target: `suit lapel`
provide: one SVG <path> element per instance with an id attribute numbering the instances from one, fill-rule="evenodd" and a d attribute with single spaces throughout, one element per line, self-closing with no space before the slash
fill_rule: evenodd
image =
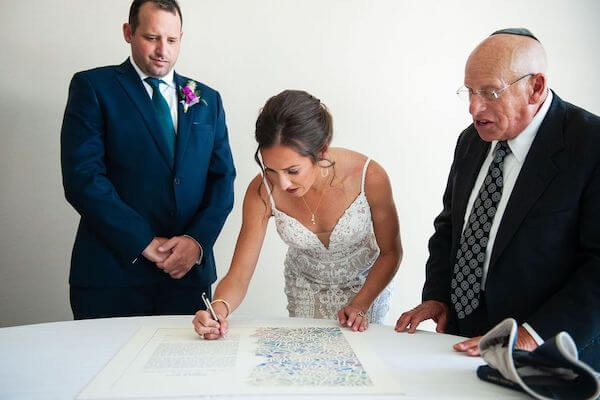
<path id="1" fill-rule="evenodd" d="M 459 242 L 464 223 L 465 214 L 469 205 L 468 202 L 478 175 L 484 160 L 489 151 L 490 144 L 481 140 L 476 132 L 475 132 L 468 145 L 457 161 L 455 177 L 459 177 L 455 183 L 455 189 L 453 202 L 458 206 L 453 208 L 453 238 L 455 238 L 455 243 Z"/>
<path id="2" fill-rule="evenodd" d="M 182 165 L 190 134 L 190 130 L 192 122 L 192 117 L 199 106 L 199 104 L 188 108 L 187 112 L 184 112 L 183 105 L 179 100 L 180 88 L 183 88 L 187 83 L 186 79 L 176 73 L 175 72 L 174 77 L 178 99 L 178 116 L 177 137 L 175 149 L 175 170 L 178 171 Z"/>
<path id="3" fill-rule="evenodd" d="M 117 68 L 117 78 L 120 83 L 132 101 L 136 106 L 141 115 L 159 150 L 167 164 L 171 169 L 173 166 L 173 160 L 167 149 L 168 145 L 165 138 L 158 129 L 159 125 L 151 100 L 138 75 L 128 59 Z"/>
<path id="4" fill-rule="evenodd" d="M 495 241 L 491 256 L 489 267 L 490 271 L 516 232 L 526 215 L 542 194 L 558 172 L 558 169 L 552 159 L 554 154 L 564 148 L 564 139 L 562 133 L 563 118 L 565 110 L 563 102 L 554 94 L 552 105 L 540 127 L 522 167 L 506 207 Z"/>

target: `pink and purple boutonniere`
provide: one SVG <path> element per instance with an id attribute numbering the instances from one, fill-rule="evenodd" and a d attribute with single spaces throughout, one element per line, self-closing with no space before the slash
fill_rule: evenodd
<path id="1" fill-rule="evenodd" d="M 202 98 L 200 90 L 196 88 L 196 82 L 190 79 L 185 86 L 180 88 L 180 102 L 183 106 L 184 113 L 186 113 L 189 108 L 197 103 L 201 102 L 205 105 L 208 105 L 206 101 Z"/>

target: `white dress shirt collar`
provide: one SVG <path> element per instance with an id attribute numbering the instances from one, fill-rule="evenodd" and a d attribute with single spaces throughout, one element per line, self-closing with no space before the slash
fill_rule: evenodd
<path id="1" fill-rule="evenodd" d="M 155 77 L 159 79 L 160 79 L 168 86 L 173 89 L 175 89 L 174 76 L 174 69 L 171 69 L 168 74 L 162 77 Z M 135 61 L 134 61 L 132 57 L 130 57 L 130 61 L 141 80 L 145 82 L 144 79 L 148 77 L 150 76 L 146 74 L 137 66 L 137 65 Z"/>
<path id="2" fill-rule="evenodd" d="M 178 95 L 174 79 L 174 70 L 172 69 L 168 74 L 161 78 L 165 83 L 164 85 L 160 85 L 159 89 L 162 95 L 165 99 L 170 110 L 171 116 L 175 130 L 177 130 L 178 122 Z M 130 61 L 141 80 L 144 87 L 150 99 L 153 97 L 153 90 L 149 83 L 143 80 L 149 76 L 143 72 L 130 56 Z"/>

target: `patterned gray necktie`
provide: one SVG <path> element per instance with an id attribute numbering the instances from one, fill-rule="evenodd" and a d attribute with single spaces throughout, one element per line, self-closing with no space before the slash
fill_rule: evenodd
<path id="1" fill-rule="evenodd" d="M 497 143 L 493 159 L 489 167 L 488 172 L 475 200 L 465 228 L 461 236 L 459 247 L 456 257 L 451 284 L 451 301 L 457 313 L 459 319 L 463 319 L 472 313 L 479 305 L 479 301 L 486 250 L 489 238 L 489 234 L 499 201 L 502 196 L 504 157 L 511 152 L 505 140 Z"/>

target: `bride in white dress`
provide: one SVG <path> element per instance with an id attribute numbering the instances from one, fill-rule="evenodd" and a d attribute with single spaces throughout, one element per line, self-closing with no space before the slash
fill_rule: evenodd
<path id="1" fill-rule="evenodd" d="M 289 316 L 296 317 L 337 319 L 341 325 L 357 331 L 364 331 L 370 322 L 382 323 L 389 308 L 392 288 L 390 283 L 398 268 L 402 255 L 398 220 L 389 179 L 381 166 L 360 153 L 345 149 L 329 147 L 332 137 L 332 119 L 327 109 L 320 101 L 304 91 L 287 90 L 268 100 L 258 117 L 255 136 L 259 146 L 254 157 L 263 171 L 251 181 L 245 194 L 242 225 L 229 271 L 216 287 L 212 305 L 221 323 L 215 321 L 207 311 L 198 311 L 193 322 L 196 332 L 208 339 L 215 339 L 226 333 L 228 325 L 227 318 L 242 302 L 255 269 L 270 217 L 274 218 L 278 234 L 289 247 L 284 263 L 285 291 L 287 296 Z"/>

